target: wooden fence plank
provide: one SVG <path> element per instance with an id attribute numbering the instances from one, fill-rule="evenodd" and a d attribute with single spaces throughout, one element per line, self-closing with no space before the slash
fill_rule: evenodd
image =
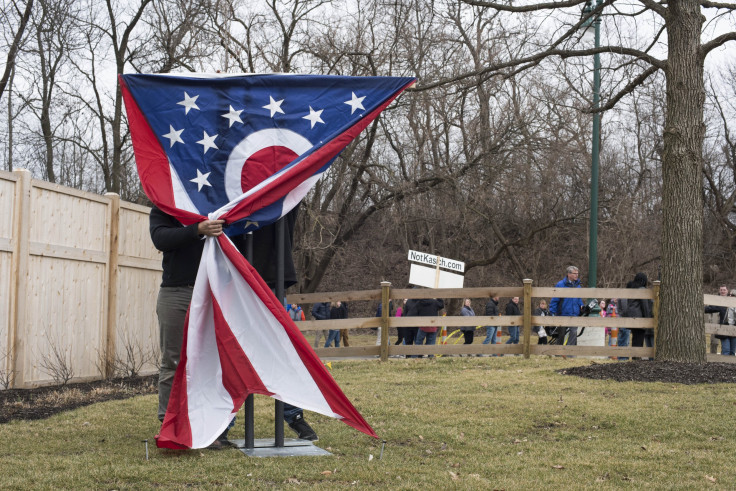
<path id="1" fill-rule="evenodd" d="M 736 356 L 729 356 L 716 354 L 712 354 L 708 353 L 706 357 L 707 362 L 731 363 L 736 363 Z"/>
<path id="2" fill-rule="evenodd" d="M 23 325 L 25 327 L 28 283 L 27 279 L 28 275 L 30 228 L 28 223 L 30 215 L 31 187 L 31 173 L 26 170 L 20 169 L 13 172 L 18 178 L 15 189 L 14 219 L 13 230 L 13 256 L 11 268 L 11 322 L 9 326 L 9 345 L 10 353 L 8 366 L 13 379 L 12 387 L 23 385 L 27 375 L 21 368 L 24 363 L 23 351 L 19 345 L 25 341 L 21 338 Z"/>
<path id="3" fill-rule="evenodd" d="M 104 364 L 105 378 L 114 376 L 115 365 L 117 321 L 117 316 L 119 273 L 119 233 L 120 199 L 118 193 L 106 193 L 110 201 L 109 210 L 109 241 L 108 252 L 109 258 L 108 263 L 106 308 L 107 310 L 106 325 L 102 335 L 105 342 Z"/>
<path id="4" fill-rule="evenodd" d="M 513 345 L 509 344 L 493 345 L 490 344 L 486 345 L 479 344 L 475 345 L 466 345 L 462 344 L 456 345 L 440 345 L 395 345 L 390 347 L 389 351 L 390 355 L 431 355 L 429 354 L 442 355 L 475 354 L 495 354 L 518 355 L 523 355 L 523 346 L 520 344 Z"/>
<path id="5" fill-rule="evenodd" d="M 718 295 L 704 294 L 704 305 L 719 306 L 731 307 L 736 308 L 736 297 L 722 296 Z"/>
<path id="6" fill-rule="evenodd" d="M 29 254 L 33 256 L 41 256 L 51 258 L 64 259 L 82 262 L 90 262 L 103 264 L 107 264 L 109 257 L 108 252 L 51 244 L 47 244 L 35 242 L 29 243 Z"/>
<path id="7" fill-rule="evenodd" d="M 345 329 L 372 328 L 380 327 L 381 323 L 381 318 L 375 317 L 371 317 L 367 318 L 357 318 L 326 320 L 319 320 L 300 321 L 296 323 L 300 331 L 305 332 L 330 329 L 334 330 Z"/>
<path id="8" fill-rule="evenodd" d="M 380 354 L 380 346 L 359 346 L 361 347 L 319 348 L 315 348 L 314 351 L 320 358 L 331 358 L 338 357 L 342 358 L 351 357 L 378 357 Z"/>
<path id="9" fill-rule="evenodd" d="M 637 298 L 654 299 L 654 292 L 650 289 L 603 288 L 567 288 L 545 287 L 534 287 L 532 293 L 533 297 L 537 298 L 541 297 L 546 298 L 551 298 L 555 297 L 564 298 Z"/>
<path id="10" fill-rule="evenodd" d="M 705 333 L 713 335 L 722 335 L 732 337 L 736 337 L 736 326 L 716 324 L 712 323 L 706 323 L 705 326 Z"/>
<path id="11" fill-rule="evenodd" d="M 532 325 L 532 279 L 523 279 L 523 322 L 522 326 L 523 330 L 523 337 L 522 342 L 524 356 L 527 360 L 530 356 L 531 331 Z"/>
<path id="12" fill-rule="evenodd" d="M 639 347 L 609 347 L 587 346 L 570 346 L 548 345 L 531 345 L 531 354 L 542 355 L 586 356 L 601 356 L 606 357 L 610 356 L 623 357 L 651 357 L 655 354 L 653 348 Z"/>
<path id="13" fill-rule="evenodd" d="M 294 303 L 301 304 L 311 304 L 319 302 L 325 302 L 346 301 L 344 302 L 369 300 L 380 301 L 381 297 L 381 289 L 374 290 L 353 291 L 339 292 L 300 293 L 288 294 L 286 298 L 288 304 Z"/>
<path id="14" fill-rule="evenodd" d="M 153 259 L 133 257 L 120 255 L 118 258 L 118 263 L 120 267 L 126 267 L 146 270 L 157 271 L 161 272 L 162 270 L 161 259 Z"/>
<path id="15" fill-rule="evenodd" d="M 523 296 L 523 287 L 478 287 L 474 288 L 449 288 L 427 289 L 392 289 L 391 299 L 402 299 L 406 298 L 410 299 L 443 298 L 488 298 L 492 296 L 506 297 Z"/>
<path id="16" fill-rule="evenodd" d="M 575 327 L 606 327 L 629 328 L 654 328 L 654 319 L 650 318 L 596 317 L 590 317 L 542 316 L 532 316 L 532 325 Z"/>
<path id="17" fill-rule="evenodd" d="M 390 298 L 391 282 L 381 282 L 381 320 L 379 329 L 380 341 L 380 357 L 382 361 L 386 361 L 388 357 L 389 333 L 390 311 Z"/>

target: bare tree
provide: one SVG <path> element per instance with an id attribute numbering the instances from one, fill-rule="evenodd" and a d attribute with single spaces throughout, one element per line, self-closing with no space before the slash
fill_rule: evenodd
<path id="1" fill-rule="evenodd" d="M 21 96 L 38 120 L 40 145 L 43 150 L 43 163 L 41 167 L 44 178 L 51 182 L 57 182 L 55 152 L 57 136 L 67 114 L 58 108 L 63 107 L 63 101 L 57 95 L 61 86 L 68 82 L 69 78 L 66 70 L 77 46 L 76 4 L 70 0 L 38 0 L 31 23 L 34 42 L 26 48 L 31 56 L 26 60 L 24 74 L 32 80 L 31 91 L 27 94 Z"/>
<path id="2" fill-rule="evenodd" d="M 256 73 L 256 65 L 257 51 L 255 38 L 262 29 L 265 22 L 265 16 L 261 13 L 244 10 L 237 0 L 216 0 L 207 12 L 208 18 L 208 28 L 206 32 L 221 47 L 220 61 L 217 68 L 225 72 L 236 69 L 244 73 Z"/>
<path id="3" fill-rule="evenodd" d="M 110 0 L 106 0 L 105 5 L 107 13 L 107 24 L 98 27 L 109 39 L 114 54 L 115 74 L 124 74 L 125 65 L 135 59 L 136 53 L 131 44 L 136 28 L 144 12 L 152 0 L 139 0 L 137 5 L 128 5 L 123 14 L 117 12 L 118 4 Z M 126 143 L 123 132 L 122 92 L 117 88 L 114 99 L 113 114 L 110 122 L 110 132 L 106 129 L 107 119 L 102 112 L 98 115 L 103 139 L 103 162 L 108 163 L 110 167 L 106 177 L 106 190 L 110 192 L 121 193 L 121 185 L 124 179 L 124 147 Z M 138 46 L 145 44 L 145 40 L 139 40 Z M 121 21 L 121 17 L 128 18 L 127 22 Z"/>
<path id="4" fill-rule="evenodd" d="M 733 265 L 736 258 L 734 247 L 736 240 L 736 224 L 733 216 L 736 211 L 736 136 L 731 122 L 736 118 L 736 105 L 732 100 L 734 93 L 733 81 L 736 74 L 736 67 L 732 66 L 722 72 L 718 80 L 710 80 L 710 115 L 714 124 L 707 126 L 711 129 L 704 153 L 704 171 L 705 179 L 704 196 L 707 212 L 704 238 L 706 266 L 704 273 L 714 282 L 722 283 L 732 280 L 736 271 Z M 717 85 L 728 88 L 726 93 L 719 96 Z"/>
<path id="5" fill-rule="evenodd" d="M 33 0 L 28 0 L 23 9 L 22 2 L 12 1 L 4 5 L 0 12 L 0 25 L 12 29 L 13 18 L 17 15 L 18 21 L 12 39 L 8 47 L 5 63 L 5 69 L 0 80 L 0 100 L 10 79 L 15 67 L 15 60 L 22 43 L 23 37 L 33 9 Z"/>
<path id="6" fill-rule="evenodd" d="M 209 0 L 190 1 L 184 0 L 155 0 L 143 18 L 151 37 L 151 41 L 137 48 L 136 58 L 130 60 L 132 66 L 139 72 L 166 73 L 182 68 L 193 72 L 202 70 L 202 61 L 210 59 L 215 49 L 202 40 L 208 13 L 210 7 Z"/>
<path id="7" fill-rule="evenodd" d="M 704 8 L 730 12 L 736 8 L 734 4 L 686 0 L 665 4 L 643 0 L 638 8 L 612 17 L 616 23 L 645 17 L 656 22 L 652 33 L 641 43 L 627 44 L 622 36 L 613 44 L 594 49 L 575 49 L 576 33 L 585 21 L 596 18 L 607 8 L 618 9 L 616 0 L 604 0 L 576 21 L 560 26 L 549 43 L 516 52 L 509 52 L 506 59 L 490 66 L 462 74 L 461 79 L 486 74 L 501 73 L 534 67 L 553 57 L 564 58 L 608 54 L 622 66 L 626 66 L 628 83 L 622 83 L 601 107 L 607 110 L 658 71 L 663 71 L 667 81 L 667 111 L 664 134 L 663 157 L 663 189 L 662 278 L 660 324 L 661 328 L 657 337 L 657 359 L 705 362 L 705 351 L 703 346 L 704 326 L 702 311 L 702 153 L 704 132 L 703 113 L 705 94 L 703 78 L 705 57 L 714 49 L 736 38 L 736 32 L 727 32 L 702 43 Z M 478 0 L 462 0 L 469 4 L 516 15 L 565 13 L 565 8 L 582 7 L 583 1 L 540 3 L 518 6 Z M 667 33 L 667 58 L 655 56 L 660 39 Z M 636 33 L 641 40 L 645 32 L 639 29 Z"/>

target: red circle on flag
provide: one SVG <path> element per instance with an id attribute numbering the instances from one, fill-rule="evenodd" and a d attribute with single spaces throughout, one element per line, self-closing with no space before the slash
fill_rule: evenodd
<path id="1" fill-rule="evenodd" d="M 243 192 L 246 192 L 272 175 L 289 164 L 298 157 L 298 154 L 286 147 L 282 146 L 271 146 L 262 149 L 252 154 L 244 163 L 241 173 L 241 187 Z"/>

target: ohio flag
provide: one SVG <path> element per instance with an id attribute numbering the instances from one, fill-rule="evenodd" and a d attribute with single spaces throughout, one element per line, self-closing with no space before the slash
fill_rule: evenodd
<path id="1" fill-rule="evenodd" d="M 226 235 L 237 235 L 270 224 L 295 207 L 336 157 L 401 92 L 415 81 L 411 78 L 278 75 L 181 75 L 120 75 L 138 171 L 145 193 L 160 209 L 188 225 L 208 218 L 226 220 Z M 375 433 L 348 400 L 269 288 L 226 236 L 207 238 L 187 318 L 183 348 L 164 422 L 157 442 L 158 446 L 200 448 L 210 445 L 227 426 L 249 393 L 266 394 L 290 404 L 343 420 L 353 428 L 375 437 Z"/>

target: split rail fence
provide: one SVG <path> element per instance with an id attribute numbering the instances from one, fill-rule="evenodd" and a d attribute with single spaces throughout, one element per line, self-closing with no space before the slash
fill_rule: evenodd
<path id="1" fill-rule="evenodd" d="M 653 328 L 656 340 L 659 309 L 659 282 L 655 282 L 652 289 L 600 288 L 573 288 L 533 287 L 531 279 L 525 279 L 522 287 L 492 287 L 449 289 L 392 289 L 390 282 L 382 282 L 380 290 L 301 294 L 287 295 L 287 302 L 303 305 L 329 301 L 372 301 L 382 303 L 382 317 L 374 317 L 334 320 L 316 320 L 297 322 L 302 332 L 332 329 L 381 328 L 380 344 L 375 346 L 328 348 L 316 348 L 316 353 L 323 358 L 378 356 L 383 361 L 394 355 L 503 355 L 551 355 L 605 357 L 655 357 L 655 348 L 641 347 L 542 345 L 532 342 L 532 326 L 584 327 L 593 329 L 616 328 Z M 481 316 L 389 317 L 389 301 L 394 300 L 432 298 L 488 298 L 495 297 L 520 297 L 523 301 L 523 311 L 521 316 Z M 474 343 L 469 345 L 440 344 L 434 345 L 393 345 L 389 339 L 389 328 L 425 326 L 458 328 L 470 325 L 478 326 L 521 326 L 520 343 L 515 345 Z M 535 299 L 554 298 L 608 298 L 647 299 L 653 301 L 654 318 L 600 317 L 570 317 L 532 316 Z M 736 307 L 736 298 L 704 295 L 704 305 Z M 706 323 L 706 334 L 719 334 L 736 336 L 736 327 Z M 736 357 L 707 354 L 707 361 L 736 362 Z"/>
<path id="2" fill-rule="evenodd" d="M 71 381 L 93 380 L 113 375 L 123 366 L 143 374 L 156 372 L 158 364 L 158 329 L 155 308 L 161 276 L 161 253 L 154 248 L 149 237 L 148 208 L 123 201 L 115 194 L 98 195 L 33 179 L 27 170 L 0 173 L 0 276 L 0 387 L 29 387 L 57 382 L 52 369 L 65 365 Z M 651 348 L 618 348 L 583 346 L 547 346 L 531 344 L 532 325 L 656 328 L 657 319 L 536 317 L 531 315 L 534 297 L 646 298 L 654 300 L 658 312 L 658 290 L 604 289 L 562 289 L 534 287 L 529 279 L 522 287 L 478 288 L 425 290 L 393 289 L 386 283 L 376 290 L 288 295 L 287 300 L 307 307 L 314 302 L 338 300 L 383 302 L 384 317 L 358 318 L 329 321 L 304 321 L 297 324 L 302 331 L 382 327 L 380 346 L 316 349 L 320 357 L 380 356 L 385 361 L 390 355 L 441 354 L 500 354 L 652 357 Z M 522 343 L 518 345 L 480 345 L 394 346 L 389 343 L 390 327 L 435 326 L 460 327 L 468 324 L 469 317 L 388 317 L 389 299 L 418 298 L 486 298 L 494 296 L 524 298 L 523 316 L 473 317 L 473 325 L 522 326 Z M 705 295 L 704 304 L 736 307 L 736 298 Z M 736 327 L 706 324 L 706 333 L 736 335 Z M 709 360 L 729 361 L 735 357 L 709 356 Z"/>

